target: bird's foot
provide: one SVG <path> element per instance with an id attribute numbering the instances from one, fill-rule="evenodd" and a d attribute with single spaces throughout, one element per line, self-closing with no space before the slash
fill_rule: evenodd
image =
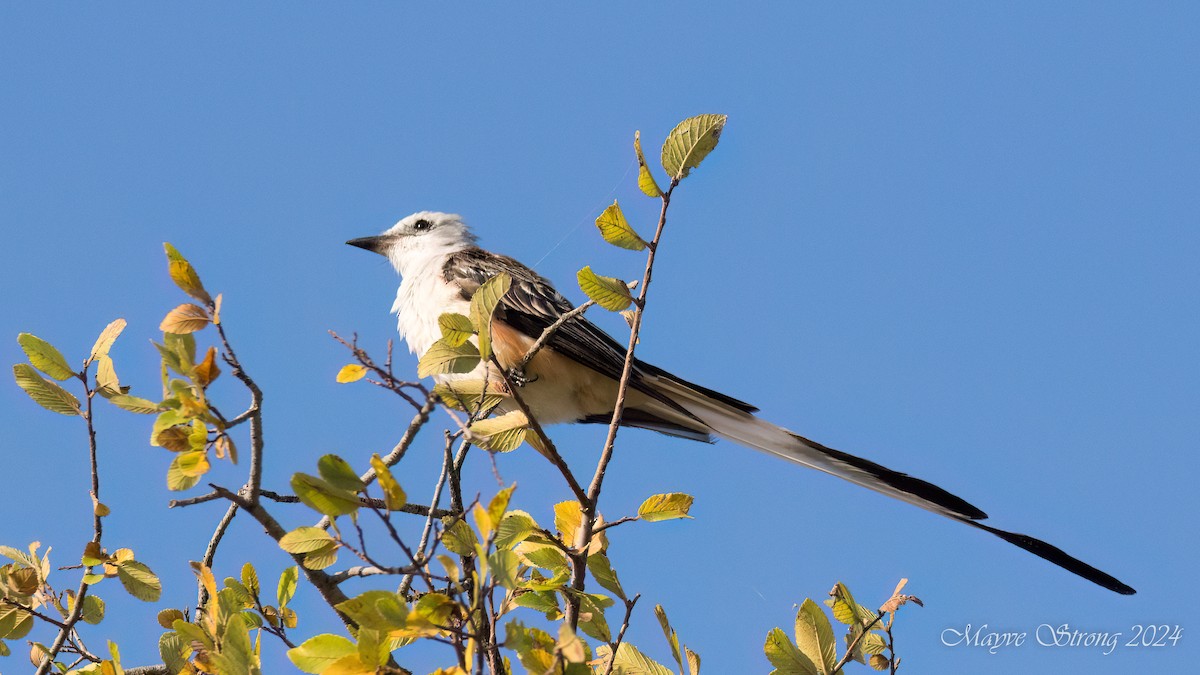
<path id="1" fill-rule="evenodd" d="M 538 378 L 535 376 L 528 376 L 522 368 L 509 368 L 506 373 L 509 380 L 515 386 L 519 388 L 523 387 L 532 382 L 536 381 Z"/>

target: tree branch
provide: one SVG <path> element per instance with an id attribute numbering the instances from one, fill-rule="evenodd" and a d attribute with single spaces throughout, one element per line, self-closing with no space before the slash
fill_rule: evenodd
<path id="1" fill-rule="evenodd" d="M 605 442 L 595 472 L 584 499 L 579 500 L 583 516 L 575 544 L 576 554 L 572 556 L 572 572 L 571 587 L 577 591 L 583 592 L 586 578 L 586 551 L 596 525 L 599 498 L 608 465 L 613 455 L 616 438 L 625 407 L 627 394 L 635 361 L 634 357 L 651 280 L 658 246 L 665 226 L 668 208 L 673 191 L 678 184 L 678 179 L 673 179 L 669 187 L 661 196 L 662 205 L 654 237 L 647 247 L 648 251 L 646 264 L 639 294 L 634 301 L 635 308 L 630 325 L 630 335 L 612 417 Z M 577 629 L 579 617 L 579 602 L 567 594 L 567 620 L 572 630 Z"/>

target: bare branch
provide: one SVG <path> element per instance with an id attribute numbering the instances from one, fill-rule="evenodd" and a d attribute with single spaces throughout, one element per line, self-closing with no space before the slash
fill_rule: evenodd
<path id="1" fill-rule="evenodd" d="M 309 569 L 303 566 L 304 554 L 289 554 L 307 579 L 319 593 L 324 601 L 337 613 L 339 617 L 348 627 L 357 628 L 355 622 L 338 610 L 335 606 L 349 599 L 335 582 L 323 571 Z M 209 485 L 224 498 L 236 504 L 261 524 L 266 534 L 277 542 L 288 532 L 258 503 L 250 502 L 248 498 L 240 494 L 235 494 L 224 488 L 214 485 Z"/>
<path id="2" fill-rule="evenodd" d="M 436 397 L 431 393 L 427 393 L 424 404 L 419 406 L 417 414 L 413 417 L 399 442 L 394 447 L 385 457 L 381 458 L 385 466 L 391 467 L 398 463 L 404 456 L 420 430 L 428 420 L 430 415 L 436 406 Z M 376 478 L 375 468 L 370 468 L 360 476 L 360 480 L 366 485 L 371 484 Z M 332 521 L 327 515 L 320 520 L 316 526 L 326 530 Z M 418 515 L 428 515 L 425 511 Z M 418 513 L 410 510 L 409 513 Z"/>
<path id="3" fill-rule="evenodd" d="M 100 545 L 103 527 L 100 512 L 98 508 L 100 493 L 97 444 L 94 423 L 93 401 L 95 393 L 88 384 L 86 367 L 79 375 L 85 390 L 86 407 L 81 416 L 85 422 L 88 436 L 91 483 L 91 494 L 93 502 L 93 543 Z M 36 675 L 45 675 L 72 634 L 77 623 L 81 620 L 85 603 L 84 602 L 90 587 L 84 580 L 86 574 L 80 581 L 71 610 L 66 618 L 59 626 L 59 631 L 36 671 Z M 89 567 L 85 571 L 90 574 L 93 568 Z"/>
<path id="4" fill-rule="evenodd" d="M 625 612 L 624 619 L 614 643 L 610 643 L 611 655 L 604 672 L 604 675 L 611 675 L 615 662 L 617 652 L 623 640 L 624 635 L 629 626 L 633 609 L 640 598 L 641 593 L 635 595 L 632 599 L 625 600 Z M 831 672 L 837 672 L 836 669 Z"/>
<path id="5" fill-rule="evenodd" d="M 217 548 L 227 529 L 231 523 L 239 508 L 236 503 L 231 503 L 225 515 L 218 524 L 207 547 L 201 563 L 205 567 L 212 568 Z M 208 600 L 208 593 L 201 579 L 198 584 L 197 613 L 205 606 Z"/>

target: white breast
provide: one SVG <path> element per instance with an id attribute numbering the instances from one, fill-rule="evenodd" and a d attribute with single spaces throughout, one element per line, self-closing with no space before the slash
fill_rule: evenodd
<path id="1" fill-rule="evenodd" d="M 407 270 L 399 287 L 392 311 L 398 314 L 398 332 L 408 345 L 410 352 L 419 356 L 441 337 L 438 318 L 441 314 L 448 312 L 468 313 L 469 303 L 461 298 L 459 288 L 444 281 L 442 270 L 446 256 L 437 256 L 423 261 L 419 269 Z"/>

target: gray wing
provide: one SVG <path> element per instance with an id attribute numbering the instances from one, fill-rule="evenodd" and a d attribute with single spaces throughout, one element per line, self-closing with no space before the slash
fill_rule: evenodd
<path id="1" fill-rule="evenodd" d="M 443 268 L 445 281 L 458 285 L 464 299 L 468 299 L 484 282 L 502 272 L 509 273 L 513 283 L 501 302 L 496 314 L 504 323 L 536 339 L 549 326 L 573 308 L 572 304 L 554 288 L 550 282 L 514 259 L 485 251 L 477 247 L 470 247 L 449 256 Z M 548 346 L 557 352 L 614 380 L 620 380 L 624 365 L 626 348 L 586 318 L 578 317 L 560 327 L 550 339 Z M 678 378 L 656 367 L 638 360 L 635 364 L 630 385 L 636 389 L 690 416 L 683 408 L 645 380 L 648 375 L 668 378 L 745 412 L 754 412 L 756 408 L 738 400 Z"/>

